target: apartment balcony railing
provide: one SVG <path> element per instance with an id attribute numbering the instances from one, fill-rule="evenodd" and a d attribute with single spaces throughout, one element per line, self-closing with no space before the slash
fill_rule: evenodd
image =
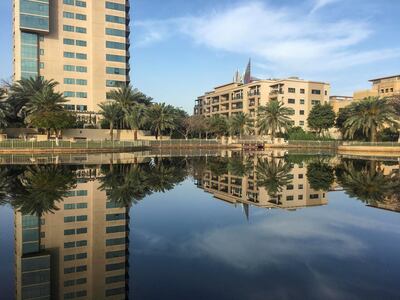
<path id="1" fill-rule="evenodd" d="M 282 89 L 278 89 L 280 90 L 272 90 L 270 93 L 271 96 L 275 95 L 282 94 L 284 93 Z"/>
<path id="2" fill-rule="evenodd" d="M 259 90 L 252 90 L 248 92 L 248 96 L 250 97 L 255 96 L 259 96 L 261 94 Z"/>
<path id="3" fill-rule="evenodd" d="M 243 100 L 243 95 L 235 95 L 232 97 L 232 101 L 239 100 Z"/>

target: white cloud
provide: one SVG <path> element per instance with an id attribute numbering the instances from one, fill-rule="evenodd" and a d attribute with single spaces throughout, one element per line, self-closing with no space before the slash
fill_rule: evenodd
<path id="1" fill-rule="evenodd" d="M 321 9 L 326 6 L 334 3 L 340 1 L 338 0 L 315 0 L 314 2 L 314 6 L 311 11 L 310 13 L 312 14 L 316 12 L 317 10 Z"/>
<path id="2" fill-rule="evenodd" d="M 188 37 L 197 44 L 208 48 L 251 56 L 266 66 L 268 71 L 278 70 L 283 73 L 312 72 L 333 69 L 345 69 L 352 66 L 361 65 L 391 58 L 400 57 L 399 49 L 360 50 L 362 43 L 366 43 L 373 35 L 372 25 L 366 22 L 352 19 L 340 19 L 333 21 L 329 21 L 325 18 L 318 18 L 305 12 L 301 13 L 298 9 L 280 8 L 271 6 L 259 1 L 254 1 L 202 15 L 158 21 L 149 20 L 135 23 L 138 33 L 137 37 L 139 46 L 161 41 L 175 35 Z M 317 0 L 312 10 L 315 11 L 338 0 Z"/>

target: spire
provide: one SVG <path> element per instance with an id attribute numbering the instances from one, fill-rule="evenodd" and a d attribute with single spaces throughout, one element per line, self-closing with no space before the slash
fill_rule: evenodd
<path id="1" fill-rule="evenodd" d="M 242 82 L 242 78 L 240 74 L 239 70 L 237 70 L 234 75 L 233 82 L 236 83 L 240 83 Z"/>
<path id="2" fill-rule="evenodd" d="M 251 82 L 251 60 L 250 58 L 244 75 L 244 84 L 247 84 Z"/>

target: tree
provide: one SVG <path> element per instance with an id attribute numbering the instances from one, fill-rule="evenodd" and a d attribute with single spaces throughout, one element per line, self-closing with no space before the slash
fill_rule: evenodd
<path id="1" fill-rule="evenodd" d="M 68 111 L 51 111 L 49 112 L 40 112 L 36 113 L 30 117 L 29 121 L 32 126 L 39 128 L 46 128 L 48 133 L 49 138 L 50 129 L 54 130 L 56 137 L 60 137 L 62 129 L 68 128 L 72 128 L 76 123 L 76 116 Z"/>
<path id="2" fill-rule="evenodd" d="M 378 132 L 383 129 L 388 127 L 390 128 L 397 129 L 400 124 L 400 120 L 393 106 L 388 103 L 388 100 L 375 97 L 369 97 L 350 105 L 350 117 L 344 122 L 345 132 L 345 136 L 353 139 L 357 131 L 360 130 L 369 138 L 371 142 L 376 142 Z"/>
<path id="3" fill-rule="evenodd" d="M 214 115 L 210 117 L 208 121 L 209 127 L 211 132 L 216 135 L 217 138 L 221 138 L 221 137 L 226 135 L 229 131 L 228 124 L 228 120 L 226 117 L 219 115 Z"/>
<path id="4" fill-rule="evenodd" d="M 270 134 L 273 140 L 276 136 L 276 133 L 285 133 L 292 125 L 292 121 L 290 117 L 294 113 L 293 109 L 284 106 L 284 104 L 275 100 L 271 100 L 266 106 L 259 107 L 258 111 L 257 124 L 260 134 Z"/>
<path id="5" fill-rule="evenodd" d="M 164 103 L 158 103 L 150 106 L 146 111 L 146 121 L 149 125 L 152 131 L 155 132 L 156 138 L 157 140 L 159 136 L 162 138 L 162 133 L 167 130 L 173 130 L 175 125 L 174 122 L 174 112 L 171 106 L 167 105 Z"/>
<path id="6" fill-rule="evenodd" d="M 173 131 L 174 129 L 174 133 L 177 133 L 179 137 L 183 136 L 187 139 L 189 134 L 186 125 L 186 119 L 189 118 L 187 112 L 180 108 L 173 108 L 173 118 L 174 126 Z M 172 130 L 171 129 L 171 138 L 173 134 Z"/>
<path id="7" fill-rule="evenodd" d="M 10 112 L 10 108 L 9 104 L 5 101 L 6 96 L 6 92 L 4 89 L 0 88 L 0 128 L 6 127 L 8 123 L 8 117 Z"/>
<path id="8" fill-rule="evenodd" d="M 146 112 L 146 107 L 142 104 L 136 104 L 130 111 L 126 118 L 127 121 L 131 129 L 134 130 L 134 140 L 137 140 L 137 133 L 139 129 L 141 129 L 145 122 Z"/>
<path id="9" fill-rule="evenodd" d="M 36 93 L 45 90 L 53 90 L 58 84 L 58 82 L 51 80 L 46 80 L 39 76 L 38 77 L 32 78 L 22 79 L 12 84 L 8 84 L 9 93 L 7 101 L 12 109 L 12 117 L 15 121 L 19 118 L 25 119 L 25 107 L 27 104 Z"/>
<path id="10" fill-rule="evenodd" d="M 232 133 L 235 134 L 239 134 L 239 138 L 242 139 L 243 135 L 251 133 L 254 126 L 254 124 L 253 120 L 249 114 L 246 114 L 242 112 L 240 112 L 231 117 L 230 122 L 230 128 Z"/>
<path id="11" fill-rule="evenodd" d="M 100 113 L 105 120 L 109 123 L 110 127 L 110 133 L 111 141 L 115 140 L 114 139 L 113 133 L 114 127 L 118 121 L 122 118 L 123 113 L 121 107 L 118 103 L 114 102 L 110 102 L 112 103 L 103 103 L 98 105 L 101 109 Z"/>
<path id="12" fill-rule="evenodd" d="M 292 178 L 290 173 L 292 169 L 290 165 L 283 160 L 279 159 L 274 159 L 270 160 L 266 159 L 258 159 L 258 161 L 256 169 L 256 173 L 258 181 L 258 186 L 266 188 L 269 195 L 272 197 L 276 198 L 278 193 L 281 193 L 284 187 L 292 182 Z"/>
<path id="13" fill-rule="evenodd" d="M 314 106 L 310 112 L 308 119 L 307 118 L 308 125 L 311 129 L 316 131 L 319 135 L 330 128 L 332 128 L 335 124 L 336 115 L 331 105 L 327 103 L 323 104 L 325 105 L 318 104 Z"/>
<path id="14" fill-rule="evenodd" d="M 322 190 L 323 191 L 328 191 L 334 182 L 335 179 L 334 174 L 334 168 L 325 163 L 321 161 L 316 162 L 311 162 L 307 167 L 307 178 L 311 188 L 318 191 Z"/>
<path id="15" fill-rule="evenodd" d="M 53 87 L 49 86 L 45 86 L 42 90 L 38 91 L 32 96 L 31 96 L 26 104 L 25 109 L 26 116 L 25 121 L 27 124 L 35 126 L 39 128 L 45 128 L 49 139 L 52 128 L 57 132 L 58 125 L 57 123 L 64 119 L 64 118 L 70 120 L 70 119 L 65 110 L 63 104 L 67 101 L 62 94 L 54 91 Z"/>

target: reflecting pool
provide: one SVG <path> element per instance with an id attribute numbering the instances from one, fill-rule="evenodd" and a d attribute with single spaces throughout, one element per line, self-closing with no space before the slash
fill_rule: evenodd
<path id="1" fill-rule="evenodd" d="M 396 159 L 366 160 L 319 154 L 296 153 L 252 154 L 236 152 L 223 152 L 204 155 L 178 156 L 150 154 L 134 156 L 90 158 L 86 157 L 17 159 L 0 158 L 0 247 L 1 299 L 277 299 L 400 299 L 399 279 L 400 274 L 400 162 Z"/>

